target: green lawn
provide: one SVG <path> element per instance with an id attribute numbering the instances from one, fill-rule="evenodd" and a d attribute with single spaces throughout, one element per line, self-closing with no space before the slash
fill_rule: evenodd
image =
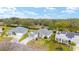
<path id="1" fill-rule="evenodd" d="M 27 33 L 23 35 L 23 37 L 18 41 L 20 42 L 26 38 L 27 38 L 29 33 L 35 30 L 31 29 L 29 29 Z"/>
<path id="2" fill-rule="evenodd" d="M 27 45 L 34 49 L 43 50 L 48 50 L 47 46 L 45 44 L 45 40 L 40 39 L 38 40 L 31 40 L 31 41 L 27 43 Z"/>
<path id="3" fill-rule="evenodd" d="M 4 26 L 0 26 L 2 28 L 4 28 L 2 35 L 0 37 L 0 41 L 1 41 L 6 38 L 9 38 L 7 36 L 7 32 L 12 28 L 10 27 Z"/>
<path id="4" fill-rule="evenodd" d="M 27 45 L 33 48 L 40 49 L 42 49 L 50 51 L 72 51 L 72 48 L 69 48 L 68 45 L 63 44 L 56 41 L 55 40 L 53 34 L 52 36 L 49 41 L 49 39 L 43 39 L 33 40 L 29 42 L 28 43 Z"/>
<path id="5" fill-rule="evenodd" d="M 66 45 L 61 43 L 55 42 L 49 40 L 48 42 L 48 40 L 40 39 L 38 40 L 33 40 L 27 43 L 27 45 L 33 48 L 39 49 L 42 50 L 40 49 L 51 51 L 71 51 L 73 50 Z"/>
<path id="6" fill-rule="evenodd" d="M 26 38 L 27 36 L 28 38 L 28 33 L 26 33 L 26 35 L 25 33 L 19 41 L 20 42 Z"/>

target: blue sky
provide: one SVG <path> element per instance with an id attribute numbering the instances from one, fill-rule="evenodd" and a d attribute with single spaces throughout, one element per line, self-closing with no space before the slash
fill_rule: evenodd
<path id="1" fill-rule="evenodd" d="M 44 18 L 57 19 L 62 19 L 65 18 L 63 19 L 68 18 L 79 18 L 79 8 L 77 7 L 0 7 L 0 18 L 6 18 L 13 17 L 26 18 Z"/>

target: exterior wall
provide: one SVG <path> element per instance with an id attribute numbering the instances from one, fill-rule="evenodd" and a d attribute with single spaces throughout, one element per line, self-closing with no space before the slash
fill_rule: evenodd
<path id="1" fill-rule="evenodd" d="M 68 44 L 67 40 L 68 42 L 69 40 L 76 43 L 77 46 L 79 46 L 79 36 L 76 35 L 74 38 L 68 38 L 64 35 L 66 34 L 56 34 L 55 38 L 57 38 L 55 40 L 59 41 L 59 43 L 61 38 L 61 43 L 62 43 Z"/>
<path id="2" fill-rule="evenodd" d="M 16 35 L 12 37 L 14 37 L 14 38 L 11 42 L 19 43 L 20 38 L 25 34 L 21 33 L 16 33 Z"/>
<path id="3" fill-rule="evenodd" d="M 0 31 L 0 35 L 1 37 L 1 33 Z"/>
<path id="4" fill-rule="evenodd" d="M 56 34 L 56 36 L 55 37 L 56 39 L 55 40 L 57 40 L 57 41 L 65 44 L 68 44 L 68 41 L 72 39 L 70 39 L 66 37 L 65 34 Z M 72 40 L 73 40 L 73 39 Z"/>
<path id="5" fill-rule="evenodd" d="M 0 37 L 3 32 L 2 28 L 0 28 Z"/>

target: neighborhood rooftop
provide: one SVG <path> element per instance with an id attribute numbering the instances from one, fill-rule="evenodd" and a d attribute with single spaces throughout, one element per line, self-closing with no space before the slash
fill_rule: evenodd
<path id="1" fill-rule="evenodd" d="M 60 34 L 64 35 L 68 38 L 74 38 L 75 36 L 79 36 L 79 32 L 57 32 L 57 35 L 61 35 Z"/>
<path id="2" fill-rule="evenodd" d="M 13 28 L 8 32 L 13 32 L 20 33 L 24 33 L 29 29 L 22 27 L 15 27 L 17 28 Z"/>
<path id="3" fill-rule="evenodd" d="M 52 34 L 52 31 L 47 29 L 39 29 L 38 32 L 42 34 L 47 36 L 48 35 Z"/>

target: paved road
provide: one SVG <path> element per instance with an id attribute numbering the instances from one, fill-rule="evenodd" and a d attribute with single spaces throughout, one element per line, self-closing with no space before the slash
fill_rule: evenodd
<path id="1" fill-rule="evenodd" d="M 2 41 L 4 42 L 0 42 L 0 51 L 33 51 L 35 50 L 25 45 L 20 44 L 16 43 L 14 43 L 7 41 Z"/>

